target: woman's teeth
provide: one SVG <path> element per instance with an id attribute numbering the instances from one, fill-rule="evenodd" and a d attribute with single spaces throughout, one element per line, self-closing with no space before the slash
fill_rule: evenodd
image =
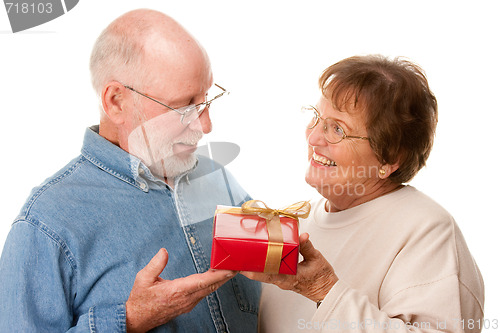
<path id="1" fill-rule="evenodd" d="M 327 166 L 337 166 L 337 164 L 333 161 L 326 158 L 327 157 L 320 156 L 315 153 L 313 153 L 312 157 L 314 161 L 322 165 Z"/>

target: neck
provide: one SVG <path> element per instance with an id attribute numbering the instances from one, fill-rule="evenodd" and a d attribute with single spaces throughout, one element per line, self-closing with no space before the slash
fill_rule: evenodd
<path id="1" fill-rule="evenodd" d="M 101 119 L 101 121 L 99 127 L 99 134 L 107 140 L 123 149 L 122 145 L 120 143 L 119 137 L 117 129 L 113 124 L 108 121 Z"/>
<path id="2" fill-rule="evenodd" d="M 174 189 L 175 185 L 175 178 L 169 178 L 165 177 L 164 179 L 167 184 L 173 189 Z"/>
<path id="3" fill-rule="evenodd" d="M 377 186 L 372 188 L 369 192 L 359 196 L 353 195 L 332 196 L 326 197 L 327 201 L 325 205 L 326 212 L 337 212 L 351 208 L 362 204 L 377 198 L 395 191 L 405 186 L 401 184 L 397 184 L 390 182 L 385 182 Z"/>

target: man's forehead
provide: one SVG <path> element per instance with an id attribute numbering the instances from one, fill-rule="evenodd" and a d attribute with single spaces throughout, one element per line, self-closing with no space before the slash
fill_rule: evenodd
<path id="1" fill-rule="evenodd" d="M 172 73 L 168 73 L 165 75 L 154 75 L 155 79 L 151 80 L 145 84 L 145 90 L 154 95 L 163 102 L 173 107 L 177 107 L 184 106 L 192 102 L 192 100 L 205 95 L 213 83 L 211 71 L 209 71 L 203 75 L 172 75 Z"/>

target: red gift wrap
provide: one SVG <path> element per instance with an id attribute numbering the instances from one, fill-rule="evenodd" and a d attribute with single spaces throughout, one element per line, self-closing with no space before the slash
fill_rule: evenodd
<path id="1" fill-rule="evenodd" d="M 311 205 L 307 202 L 298 203 L 281 210 L 271 210 L 261 202 L 253 200 L 244 204 L 242 208 L 218 206 L 214 218 L 213 239 L 211 257 L 211 267 L 215 269 L 262 272 L 276 274 L 296 274 L 299 254 L 299 242 L 298 217 L 307 217 Z M 259 202 L 263 204 L 265 208 L 256 207 Z"/>

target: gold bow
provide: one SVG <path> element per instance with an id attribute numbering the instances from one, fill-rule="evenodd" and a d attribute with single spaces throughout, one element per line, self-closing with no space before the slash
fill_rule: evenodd
<path id="1" fill-rule="evenodd" d="M 307 218 L 309 215 L 311 207 L 309 201 L 304 201 L 298 202 L 286 207 L 278 209 L 273 209 L 268 207 L 263 201 L 259 200 L 249 200 L 241 205 L 241 210 L 243 213 L 256 214 L 268 220 L 272 219 L 274 216 L 278 216 L 280 215 L 289 217 L 298 220 L 298 218 Z M 264 207 L 260 206 L 261 203 Z"/>
<path id="2" fill-rule="evenodd" d="M 286 216 L 297 220 L 300 218 L 307 218 L 310 212 L 311 206 L 308 201 L 302 201 L 280 209 L 271 209 L 262 200 L 251 200 L 246 202 L 239 208 L 218 209 L 216 213 L 240 214 L 247 215 L 245 214 L 257 215 L 265 219 L 269 238 L 264 272 L 266 273 L 277 274 L 279 271 L 283 249 L 283 237 L 279 215 Z"/>

